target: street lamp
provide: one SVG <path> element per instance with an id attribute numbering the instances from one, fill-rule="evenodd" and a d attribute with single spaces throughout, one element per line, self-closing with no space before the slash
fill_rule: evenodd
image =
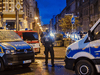
<path id="1" fill-rule="evenodd" d="M 41 23 L 36 23 L 39 25 Z"/>
<path id="2" fill-rule="evenodd" d="M 40 23 L 37 23 L 37 21 L 39 18 L 38 17 L 35 17 L 35 20 L 36 20 L 36 28 L 38 30 L 39 42 L 40 43 L 40 33 L 39 33 L 39 29 L 37 25 L 39 25 Z M 38 29 L 37 28 L 38 28 Z"/>
<path id="3" fill-rule="evenodd" d="M 37 23 L 38 17 L 33 18 L 36 20 L 36 29 L 37 27 Z"/>
<path id="4" fill-rule="evenodd" d="M 39 26 L 41 26 L 40 24 Z"/>
<path id="5" fill-rule="evenodd" d="M 42 27 L 39 28 L 42 29 Z"/>
<path id="6" fill-rule="evenodd" d="M 37 18 L 39 17 L 35 17 L 35 20 L 39 19 Z"/>

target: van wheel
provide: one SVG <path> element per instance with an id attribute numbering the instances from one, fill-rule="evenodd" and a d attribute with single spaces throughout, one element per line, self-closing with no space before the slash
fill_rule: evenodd
<path id="1" fill-rule="evenodd" d="M 0 71 L 4 71 L 4 65 L 2 59 L 0 59 Z"/>
<path id="2" fill-rule="evenodd" d="M 86 60 L 81 60 L 76 64 L 75 69 L 76 75 L 95 75 L 94 72 L 95 74 L 95 69 L 94 68 L 90 62 Z"/>
<path id="3" fill-rule="evenodd" d="M 21 66 L 25 67 L 29 67 L 31 65 L 29 64 L 24 64 Z"/>

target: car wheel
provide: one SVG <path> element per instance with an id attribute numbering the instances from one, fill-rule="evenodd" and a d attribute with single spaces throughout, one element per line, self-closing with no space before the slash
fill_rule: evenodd
<path id="1" fill-rule="evenodd" d="M 2 59 L 0 59 L 0 71 L 4 71 L 4 65 Z"/>
<path id="2" fill-rule="evenodd" d="M 76 64 L 75 69 L 76 75 L 95 75 L 94 72 L 95 74 L 95 69 L 94 68 L 90 62 L 86 60 L 81 60 L 77 63 Z"/>
<path id="3" fill-rule="evenodd" d="M 29 64 L 24 64 L 21 66 L 25 67 L 29 67 L 31 65 Z"/>

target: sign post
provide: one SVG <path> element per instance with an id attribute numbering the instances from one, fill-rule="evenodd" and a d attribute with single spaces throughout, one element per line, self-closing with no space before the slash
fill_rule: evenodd
<path id="1" fill-rule="evenodd" d="M 72 16 L 71 22 L 72 24 L 72 33 L 73 31 L 73 26 L 75 22 L 75 18 Z"/>
<path id="2" fill-rule="evenodd" d="M 72 33 L 73 31 L 73 26 L 75 22 L 75 19 L 73 13 L 72 15 L 72 20 L 71 18 L 72 28 Z M 74 41 L 75 39 L 75 33 L 74 35 Z"/>
<path id="3" fill-rule="evenodd" d="M 20 30 L 19 29 L 19 11 L 22 7 L 19 2 L 17 2 L 15 8 L 16 6 L 16 31 Z"/>

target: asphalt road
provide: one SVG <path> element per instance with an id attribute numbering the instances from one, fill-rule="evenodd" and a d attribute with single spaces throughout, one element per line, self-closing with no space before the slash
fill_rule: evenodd
<path id="1" fill-rule="evenodd" d="M 65 47 L 53 47 L 54 50 L 54 58 L 65 58 L 66 48 Z M 45 47 L 44 46 L 41 46 L 41 49 L 39 54 L 35 55 L 35 57 L 39 58 L 39 59 L 43 57 L 45 57 L 44 51 L 45 51 Z M 49 57 L 50 57 L 50 54 L 49 54 Z M 50 52 L 49 52 L 50 53 Z"/>
<path id="2" fill-rule="evenodd" d="M 54 67 L 51 67 L 51 61 L 49 58 L 48 67 L 47 65 L 46 67 L 44 62 L 46 62 L 42 59 L 36 59 L 34 63 L 33 63 L 27 68 L 21 67 L 23 66 L 18 66 L 7 68 L 5 71 L 1 72 L 0 71 L 0 75 L 75 75 L 75 72 L 67 69 L 66 70 L 64 66 L 65 64 L 63 59 L 59 59 L 58 61 L 58 59 L 54 61 L 55 65 Z"/>

